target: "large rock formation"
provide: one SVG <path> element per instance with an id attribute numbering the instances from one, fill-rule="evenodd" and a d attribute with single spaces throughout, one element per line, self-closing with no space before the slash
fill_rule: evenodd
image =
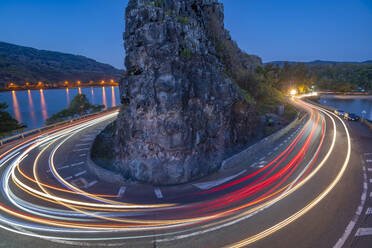
<path id="1" fill-rule="evenodd" d="M 117 122 L 115 153 L 116 157 L 115 166 L 127 177 L 155 184 L 171 184 L 182 183 L 208 174 L 217 170 L 223 159 L 240 149 L 249 142 L 257 118 L 252 108 L 239 92 L 238 88 L 229 77 L 229 62 L 234 68 L 252 70 L 261 63 L 260 58 L 243 53 L 231 39 L 223 24 L 223 5 L 216 0 L 130 0 L 126 12 L 126 28 L 124 36 L 126 53 L 125 65 L 128 71 L 120 85 L 122 107 Z M 224 52 L 226 48 L 229 53 Z"/>

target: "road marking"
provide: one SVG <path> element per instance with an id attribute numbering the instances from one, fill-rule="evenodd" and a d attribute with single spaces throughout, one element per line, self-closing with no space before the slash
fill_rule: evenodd
<path id="1" fill-rule="evenodd" d="M 85 170 L 84 171 L 77 173 L 73 176 L 78 177 L 88 172 Z"/>
<path id="2" fill-rule="evenodd" d="M 70 167 L 70 165 L 66 165 L 68 166 L 65 166 L 58 168 L 58 170 L 62 170 Z"/>
<path id="3" fill-rule="evenodd" d="M 333 248 L 339 248 L 343 247 L 346 241 L 352 232 L 356 224 L 356 223 L 361 215 L 366 201 L 368 189 L 367 178 L 367 176 L 365 168 L 364 162 L 361 158 L 363 166 L 363 179 L 364 177 L 363 184 L 363 191 L 361 197 L 361 201 L 352 220 L 351 220 L 344 233 Z"/>
<path id="4" fill-rule="evenodd" d="M 372 153 L 364 153 L 365 157 L 366 156 L 372 155 Z"/>
<path id="5" fill-rule="evenodd" d="M 70 176 L 63 179 L 68 180 L 69 180 L 73 178 L 74 177 Z"/>
<path id="6" fill-rule="evenodd" d="M 96 180 L 95 180 L 91 182 L 86 185 L 85 188 L 88 188 L 93 186 L 99 182 Z"/>
<path id="7" fill-rule="evenodd" d="M 155 194 L 158 199 L 162 199 L 163 197 L 163 195 L 160 189 L 159 188 L 155 188 L 154 193 L 155 191 Z"/>
<path id="8" fill-rule="evenodd" d="M 122 186 L 122 188 L 121 186 L 117 194 L 117 197 L 119 197 L 123 196 L 126 190 L 126 187 Z"/>
<path id="9" fill-rule="evenodd" d="M 79 163 L 75 163 L 70 165 L 71 167 L 75 167 L 81 165 L 82 165 L 86 162 L 77 162 Z"/>
<path id="10" fill-rule="evenodd" d="M 82 144 L 77 144 L 74 146 L 79 147 L 84 146 L 88 146 L 92 143 L 80 143 Z"/>
<path id="11" fill-rule="evenodd" d="M 246 172 L 246 170 L 244 170 L 235 175 L 218 180 L 206 182 L 193 184 L 195 186 L 199 188 L 199 189 L 206 190 L 210 189 L 219 185 L 227 182 L 237 177 Z"/>
<path id="12" fill-rule="evenodd" d="M 372 198 L 372 191 L 370 194 L 370 198 Z"/>
<path id="13" fill-rule="evenodd" d="M 280 148 L 277 147 L 273 150 L 276 151 Z"/>
<path id="14" fill-rule="evenodd" d="M 253 167 L 251 168 L 256 167 L 257 163 L 256 161 L 255 163 L 254 163 L 249 167 Z"/>
<path id="15" fill-rule="evenodd" d="M 81 148 L 83 149 L 77 149 L 72 151 L 75 152 L 79 152 L 84 151 L 88 151 L 91 149 L 89 148 Z"/>
<path id="16" fill-rule="evenodd" d="M 369 182 L 372 183 L 372 179 L 370 179 Z"/>
<path id="17" fill-rule="evenodd" d="M 82 157 L 87 156 L 87 154 L 81 154 L 78 156 Z"/>
<path id="18" fill-rule="evenodd" d="M 367 236 L 372 235 L 372 228 L 359 228 L 356 233 L 356 236 Z"/>
<path id="19" fill-rule="evenodd" d="M 368 208 L 366 211 L 366 215 L 371 215 L 372 213 L 372 208 Z"/>
<path id="20" fill-rule="evenodd" d="M 372 163 L 372 160 L 369 159 L 365 161 L 368 163 Z"/>
<path id="21" fill-rule="evenodd" d="M 371 173 L 372 169 L 372 168 L 368 168 L 368 172 L 369 170 Z"/>

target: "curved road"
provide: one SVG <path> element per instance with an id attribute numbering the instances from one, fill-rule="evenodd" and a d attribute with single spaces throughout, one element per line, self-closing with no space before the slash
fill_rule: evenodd
<path id="1" fill-rule="evenodd" d="M 89 149 L 97 133 L 116 118 L 116 112 L 47 132 L 23 141 L 0 154 L 1 193 L 0 198 L 0 247 L 64 247 L 68 246 L 153 247 L 346 247 L 372 247 L 372 205 L 369 185 L 372 181 L 372 136 L 370 131 L 360 123 L 347 123 L 326 109 L 295 99 L 294 103 L 308 113 L 308 117 L 299 127 L 277 142 L 263 158 L 252 163 L 248 161 L 225 173 L 219 173 L 195 182 L 179 186 L 167 187 L 156 187 L 130 182 L 119 185 L 100 181 L 87 167 Z"/>

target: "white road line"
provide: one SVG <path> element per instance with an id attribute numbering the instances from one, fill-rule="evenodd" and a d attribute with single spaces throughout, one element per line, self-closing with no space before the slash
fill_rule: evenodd
<path id="1" fill-rule="evenodd" d="M 87 154 L 80 154 L 79 157 L 83 157 L 88 155 Z"/>
<path id="2" fill-rule="evenodd" d="M 251 168 L 256 167 L 257 163 L 256 161 L 255 163 L 254 163 L 249 167 L 253 167 Z"/>
<path id="3" fill-rule="evenodd" d="M 126 190 L 126 187 L 122 186 L 122 188 L 121 186 L 117 194 L 117 197 L 119 197 L 123 196 Z"/>
<path id="4" fill-rule="evenodd" d="M 276 151 L 280 148 L 277 147 L 273 150 Z"/>
<path id="5" fill-rule="evenodd" d="M 359 205 L 353 218 L 350 222 L 346 228 L 346 229 L 341 237 L 337 242 L 333 248 L 339 248 L 343 247 L 346 241 L 352 232 L 358 220 L 361 215 L 366 201 L 367 195 L 368 190 L 367 177 L 365 169 L 365 166 L 363 165 L 363 178 L 364 176 L 363 185 L 363 192 L 362 192 L 360 205 Z M 365 164 L 363 160 L 362 159 L 362 164 L 364 164 Z"/>
<path id="6" fill-rule="evenodd" d="M 91 149 L 89 148 L 84 148 L 82 149 L 77 149 L 72 151 L 75 152 L 79 152 L 84 151 L 88 151 Z"/>
<path id="7" fill-rule="evenodd" d="M 154 193 L 155 191 L 155 194 L 158 199 L 162 199 L 163 197 L 163 195 L 160 189 L 159 188 L 155 188 Z"/>
<path id="8" fill-rule="evenodd" d="M 77 144 L 74 146 L 79 147 L 84 146 L 88 146 L 92 143 L 80 143 L 82 144 Z"/>
<path id="9" fill-rule="evenodd" d="M 73 176 L 78 177 L 88 172 L 85 170 L 84 171 L 77 173 Z"/>
<path id="10" fill-rule="evenodd" d="M 66 169 L 70 167 L 70 165 L 66 165 L 68 166 L 64 166 L 57 169 L 60 170 Z"/>
<path id="11" fill-rule="evenodd" d="M 371 215 L 372 213 L 372 208 L 368 208 L 366 211 L 366 215 Z"/>
<path id="12" fill-rule="evenodd" d="M 193 184 L 193 185 L 202 190 L 206 190 L 210 189 L 219 185 L 227 182 L 237 177 L 246 172 L 246 170 L 244 170 L 235 175 L 218 180 L 206 182 Z"/>
<path id="13" fill-rule="evenodd" d="M 99 182 L 96 180 L 93 181 L 87 184 L 85 188 L 88 188 L 93 186 Z"/>
<path id="14" fill-rule="evenodd" d="M 79 163 L 75 163 L 70 165 L 71 167 L 75 167 L 81 165 L 82 165 L 86 162 L 77 162 Z"/>
<path id="15" fill-rule="evenodd" d="M 69 180 L 73 178 L 74 177 L 71 176 L 64 178 L 64 180 Z"/>
<path id="16" fill-rule="evenodd" d="M 368 236 L 372 235 L 372 228 L 359 228 L 356 233 L 356 236 Z"/>

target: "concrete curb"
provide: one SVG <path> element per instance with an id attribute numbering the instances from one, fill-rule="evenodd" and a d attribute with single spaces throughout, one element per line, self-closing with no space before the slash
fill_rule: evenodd
<path id="1" fill-rule="evenodd" d="M 257 143 L 249 147 L 243 151 L 223 161 L 221 167 L 222 170 L 226 170 L 231 169 L 238 165 L 247 161 L 259 150 L 260 150 L 265 146 L 267 146 L 273 143 L 279 139 L 290 131 L 298 126 L 303 122 L 304 118 L 309 117 L 309 116 L 310 115 L 306 114 L 304 116 L 300 117 L 299 116 L 289 124 L 285 127 L 273 134 L 263 139 Z"/>

